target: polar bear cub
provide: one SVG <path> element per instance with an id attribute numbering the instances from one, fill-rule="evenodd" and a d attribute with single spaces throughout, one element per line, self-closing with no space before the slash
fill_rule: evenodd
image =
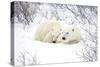
<path id="1" fill-rule="evenodd" d="M 70 25 L 63 27 L 61 31 L 61 33 L 58 38 L 57 41 L 57 43 L 61 42 L 69 44 L 74 44 L 79 42 L 80 40 L 80 29 L 79 31 L 78 27 Z"/>
<path id="2" fill-rule="evenodd" d="M 58 37 L 61 31 L 61 27 L 59 23 L 55 20 L 49 20 L 39 25 L 39 27 L 38 27 L 36 32 L 35 35 L 35 40 L 46 42 L 52 43 L 56 43 Z"/>

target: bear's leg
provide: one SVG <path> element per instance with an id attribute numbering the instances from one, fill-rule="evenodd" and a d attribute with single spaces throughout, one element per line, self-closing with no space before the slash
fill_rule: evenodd
<path id="1" fill-rule="evenodd" d="M 52 43 L 52 39 L 53 39 L 51 32 L 48 32 L 50 33 L 46 33 L 48 34 L 44 37 L 43 42 L 47 42 Z"/>
<path id="2" fill-rule="evenodd" d="M 62 41 L 61 34 L 60 34 L 57 39 L 56 43 L 61 43 Z"/>

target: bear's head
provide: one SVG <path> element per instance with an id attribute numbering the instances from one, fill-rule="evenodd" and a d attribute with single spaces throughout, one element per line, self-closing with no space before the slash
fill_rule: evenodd
<path id="1" fill-rule="evenodd" d="M 74 43 L 78 43 L 80 40 L 80 33 L 79 29 L 75 26 L 67 26 L 63 28 L 61 32 L 61 37 L 60 37 L 63 43 L 74 44 Z"/>

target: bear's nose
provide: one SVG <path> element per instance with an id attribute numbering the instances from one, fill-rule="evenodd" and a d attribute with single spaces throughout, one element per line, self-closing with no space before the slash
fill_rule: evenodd
<path id="1" fill-rule="evenodd" d="M 56 43 L 56 41 L 52 41 L 52 43 Z"/>
<path id="2" fill-rule="evenodd" d="M 64 40 L 67 38 L 63 37 L 61 38 Z"/>

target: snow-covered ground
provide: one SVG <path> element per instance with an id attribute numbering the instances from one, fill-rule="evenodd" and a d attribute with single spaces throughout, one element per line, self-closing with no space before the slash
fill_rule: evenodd
<path id="1" fill-rule="evenodd" d="M 77 55 L 77 51 L 78 53 L 82 48 L 83 47 L 80 43 L 71 45 L 69 44 L 65 44 L 61 43 L 57 44 L 49 43 L 44 43 L 39 41 L 35 41 L 34 39 L 34 35 L 36 28 L 36 26 L 31 26 L 26 29 L 23 29 L 23 26 L 19 23 L 20 24 L 16 23 L 15 24 L 15 64 L 18 65 L 22 65 L 24 61 L 25 65 L 36 64 L 41 64 L 56 63 L 71 62 L 76 62 L 85 61 L 81 58 L 79 58 L 81 57 Z M 35 56 L 35 62 L 33 59 Z"/>

